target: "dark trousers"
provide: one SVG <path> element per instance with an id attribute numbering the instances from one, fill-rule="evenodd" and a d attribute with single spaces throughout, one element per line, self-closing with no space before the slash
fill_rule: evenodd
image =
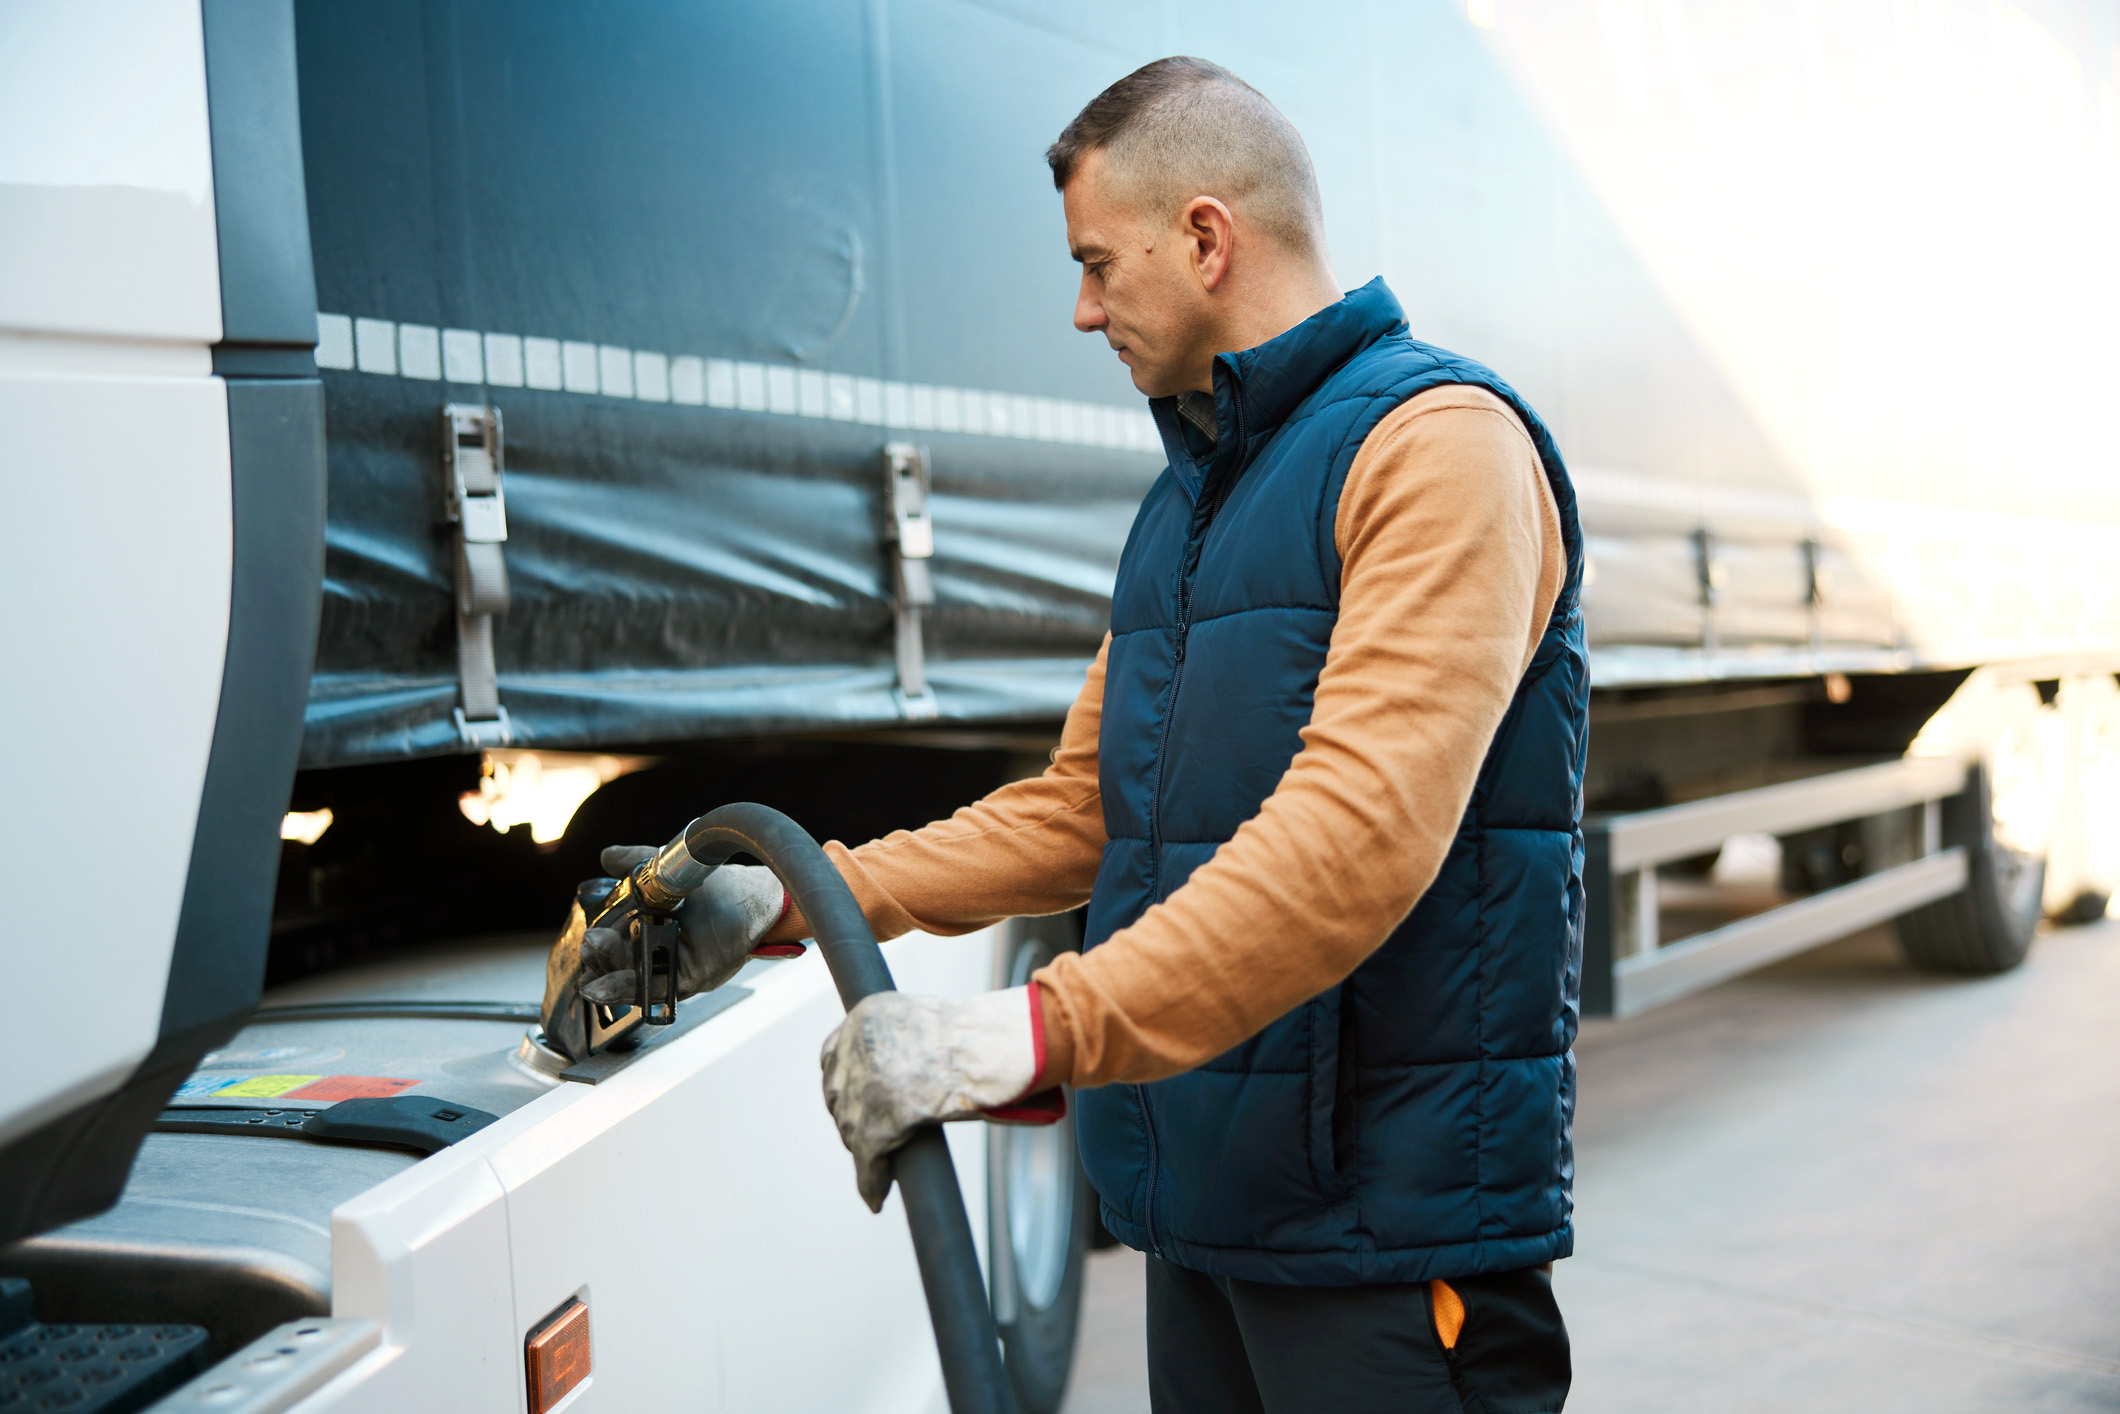
<path id="1" fill-rule="evenodd" d="M 1147 1260 L 1148 1355 L 1151 1402 L 1156 1414 L 1463 1414 L 1550 1414 L 1561 1409 L 1572 1379 L 1568 1338 L 1551 1289 L 1550 1266 L 1422 1283 L 1341 1287 L 1291 1287 L 1203 1275 L 1150 1256 Z"/>

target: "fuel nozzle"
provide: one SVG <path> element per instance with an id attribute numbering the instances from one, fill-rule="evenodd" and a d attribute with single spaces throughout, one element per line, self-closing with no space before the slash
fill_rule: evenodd
<path id="1" fill-rule="evenodd" d="M 589 913 L 588 927 L 618 932 L 629 945 L 635 990 L 630 1008 L 582 1000 L 585 1039 L 591 1052 L 602 1049 L 639 1025 L 662 1026 L 674 1023 L 677 1015 L 681 926 L 677 913 L 686 896 L 704 884 L 714 866 L 700 864 L 687 852 L 682 834 L 617 881 Z"/>
<path id="2" fill-rule="evenodd" d="M 612 1048 L 626 1049 L 639 1026 L 667 1026 L 676 1020 L 680 986 L 681 906 L 688 895 L 706 882 L 714 867 L 696 862 L 680 836 L 619 878 L 585 882 L 577 891 L 573 912 L 549 956 L 542 1024 L 547 1044 L 575 1060 Z M 599 1003 L 579 994 L 581 949 L 591 929 L 609 930 L 625 941 L 634 987 L 630 1000 Z"/>

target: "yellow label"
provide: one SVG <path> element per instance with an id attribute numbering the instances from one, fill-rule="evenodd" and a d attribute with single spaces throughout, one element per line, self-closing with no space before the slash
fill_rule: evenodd
<path id="1" fill-rule="evenodd" d="M 279 1097 L 291 1090 L 320 1079 L 318 1075 L 263 1075 L 249 1078 L 229 1085 L 215 1091 L 214 1097 L 271 1099 Z"/>

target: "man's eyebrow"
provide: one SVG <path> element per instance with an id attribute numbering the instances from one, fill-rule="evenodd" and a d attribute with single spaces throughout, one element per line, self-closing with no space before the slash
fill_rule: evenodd
<path id="1" fill-rule="evenodd" d="M 1105 247 L 1093 246 L 1078 246 L 1071 249 L 1071 257 L 1079 263 L 1088 264 L 1111 259 L 1111 254 Z"/>

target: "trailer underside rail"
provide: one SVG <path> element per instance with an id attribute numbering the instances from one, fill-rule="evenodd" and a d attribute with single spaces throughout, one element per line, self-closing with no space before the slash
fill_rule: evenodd
<path id="1" fill-rule="evenodd" d="M 1585 819 L 1587 908 L 1582 999 L 1585 1014 L 1626 1015 L 1646 1010 L 1955 893 L 1968 885 L 1966 850 L 1941 847 L 1941 802 L 1967 789 L 1967 767 L 1956 760 L 1921 758 L 1886 762 L 1647 811 L 1590 816 Z M 1752 833 L 1781 835 L 1916 808 L 1921 812 L 1911 859 L 1709 930 L 1666 942 L 1662 936 L 1658 866 L 1716 850 L 1735 835 Z"/>

